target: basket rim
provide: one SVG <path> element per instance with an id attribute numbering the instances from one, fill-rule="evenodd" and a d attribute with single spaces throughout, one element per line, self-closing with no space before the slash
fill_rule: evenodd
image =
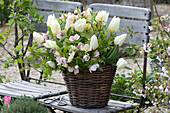
<path id="1" fill-rule="evenodd" d="M 100 74 L 105 72 L 102 72 L 98 67 L 96 71 L 93 71 L 91 74 L 88 68 L 84 68 L 86 69 L 83 69 L 83 71 L 81 71 L 77 74 L 76 75 L 72 72 L 69 72 L 65 70 L 66 71 L 62 71 L 62 76 L 69 76 L 80 77 L 84 77 L 84 76 L 86 72 L 86 76 L 96 76 L 98 72 L 99 73 L 100 71 Z M 107 68 L 105 67 L 109 67 L 113 68 L 109 70 L 114 73 L 113 74 L 117 73 L 116 72 L 117 66 L 114 66 L 110 64 L 102 64 L 102 68 L 103 67 Z"/>

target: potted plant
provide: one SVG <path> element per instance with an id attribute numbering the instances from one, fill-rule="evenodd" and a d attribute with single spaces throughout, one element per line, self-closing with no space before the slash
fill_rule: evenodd
<path id="1" fill-rule="evenodd" d="M 74 13 L 63 14 L 60 19 L 56 19 L 54 15 L 49 15 L 47 20 L 48 32 L 42 34 L 35 32 L 33 34 L 34 39 L 36 42 L 33 46 L 33 48 L 29 48 L 29 50 L 34 57 L 38 57 L 42 56 L 42 63 L 43 75 L 46 76 L 52 74 L 52 70 L 60 70 L 63 72 L 63 76 L 66 83 L 72 105 L 79 107 L 88 108 L 93 107 L 103 107 L 107 105 L 109 98 L 111 85 L 117 68 L 123 68 L 128 63 L 121 57 L 121 53 L 118 48 L 123 44 L 128 34 L 123 34 L 117 37 L 114 33 L 118 31 L 119 29 L 120 20 L 119 17 L 114 17 L 110 23 L 108 28 L 106 27 L 107 21 L 109 14 L 105 11 L 101 11 L 92 13 L 91 9 L 81 12 L 78 8 Z"/>

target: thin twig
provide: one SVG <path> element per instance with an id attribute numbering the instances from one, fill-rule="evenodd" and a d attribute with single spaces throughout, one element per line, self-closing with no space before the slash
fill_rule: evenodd
<path id="1" fill-rule="evenodd" d="M 42 73 L 42 71 L 40 71 L 29 64 L 27 65 L 32 68 L 37 71 L 37 72 Z"/>
<path id="2" fill-rule="evenodd" d="M 21 39 L 22 41 L 25 35 L 24 33 L 17 41 L 18 44 Z"/>
<path id="3" fill-rule="evenodd" d="M 3 47 L 4 50 L 15 60 L 16 57 L 13 55 L 11 54 L 13 53 L 11 53 L 6 49 L 4 45 L 0 43 L 0 46 Z"/>
<path id="4" fill-rule="evenodd" d="M 143 72 L 138 62 L 137 61 L 137 65 L 143 75 Z"/>

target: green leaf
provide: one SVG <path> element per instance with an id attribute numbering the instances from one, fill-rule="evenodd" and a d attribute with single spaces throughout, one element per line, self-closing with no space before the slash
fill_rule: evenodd
<path id="1" fill-rule="evenodd" d="M 39 17 L 40 19 L 44 19 L 44 15 L 40 15 Z"/>
<path id="2" fill-rule="evenodd" d="M 131 36 L 130 40 L 131 39 L 133 38 L 133 34 L 131 33 L 130 32 L 130 38 Z"/>
<path id="3" fill-rule="evenodd" d="M 130 56 L 134 55 L 136 52 L 137 51 L 133 48 L 132 50 L 131 48 L 130 55 Z"/>
<path id="4" fill-rule="evenodd" d="M 103 72 L 103 69 L 101 65 L 100 65 L 98 69 Z"/>
<path id="5" fill-rule="evenodd" d="M 27 55 L 27 60 L 28 58 L 31 62 L 34 58 L 34 56 L 33 55 L 29 55 L 28 57 Z"/>
<path id="6" fill-rule="evenodd" d="M 71 28 L 70 26 L 67 32 L 67 35 L 70 36 L 72 31 L 71 32 Z"/>
<path id="7" fill-rule="evenodd" d="M 17 65 L 18 63 L 16 59 L 14 65 Z"/>
<path id="8" fill-rule="evenodd" d="M 53 35 L 51 28 L 48 26 L 48 30 L 51 35 Z"/>
<path id="9" fill-rule="evenodd" d="M 108 61 L 113 60 L 117 53 L 118 49 L 119 46 L 117 45 L 113 48 L 115 49 L 113 49 L 109 52 L 110 54 L 107 58 Z"/>
<path id="10" fill-rule="evenodd" d="M 63 43 L 58 41 L 56 41 L 56 43 L 59 47 L 63 47 Z"/>
<path id="11" fill-rule="evenodd" d="M 39 64 L 35 64 L 35 68 L 40 68 L 40 65 Z"/>
<path id="12" fill-rule="evenodd" d="M 138 48 L 142 46 L 141 44 L 138 44 L 134 47 L 137 48 Z"/>
<path id="13" fill-rule="evenodd" d="M 126 66 L 124 68 L 129 70 L 133 70 L 132 69 Z"/>
<path id="14" fill-rule="evenodd" d="M 76 10 L 77 8 L 77 12 L 80 16 L 81 12 L 77 7 Z"/>
<path id="15" fill-rule="evenodd" d="M 64 36 L 59 40 L 62 41 L 68 37 L 69 36 Z"/>
<path id="16" fill-rule="evenodd" d="M 49 54 L 44 52 L 45 53 L 41 52 L 43 53 L 34 53 L 36 54 L 44 56 L 47 56 L 48 58 Z"/>
<path id="17" fill-rule="evenodd" d="M 24 63 L 25 62 L 21 59 L 18 59 L 19 64 L 20 63 Z"/>

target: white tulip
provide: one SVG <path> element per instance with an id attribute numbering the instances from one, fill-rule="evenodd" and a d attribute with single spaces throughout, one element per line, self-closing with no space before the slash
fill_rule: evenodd
<path id="1" fill-rule="evenodd" d="M 97 49 L 98 47 L 98 40 L 96 36 L 94 34 L 91 38 L 90 44 L 90 48 L 93 50 Z"/>
<path id="2" fill-rule="evenodd" d="M 56 67 L 54 62 L 50 61 L 45 62 L 52 68 L 55 68 Z"/>
<path id="3" fill-rule="evenodd" d="M 49 15 L 47 21 L 47 26 L 49 26 L 50 27 L 53 34 L 56 35 L 57 35 L 59 29 L 60 30 L 61 30 L 60 25 L 58 22 L 58 21 L 55 17 L 55 15 Z"/>
<path id="4" fill-rule="evenodd" d="M 55 41 L 47 40 L 46 39 L 46 43 L 42 44 L 47 48 L 54 48 L 52 49 L 57 48 L 58 49 L 60 47 L 57 46 Z"/>
<path id="5" fill-rule="evenodd" d="M 74 24 L 72 20 L 68 19 L 66 21 L 65 29 L 69 29 L 67 28 L 74 26 Z"/>
<path id="6" fill-rule="evenodd" d="M 56 34 L 60 31 L 58 30 L 61 30 L 60 25 L 61 24 L 59 24 L 57 19 L 55 19 L 51 22 L 54 24 L 51 24 L 51 29 L 53 34 L 56 35 L 58 35 Z"/>
<path id="7" fill-rule="evenodd" d="M 102 21 L 102 25 L 106 25 L 108 19 L 109 13 L 106 13 L 106 11 L 99 11 L 95 19 L 97 20 L 95 21 L 99 21 L 97 22 Z"/>
<path id="8" fill-rule="evenodd" d="M 116 65 L 118 69 L 120 69 L 124 68 L 127 64 L 127 62 L 122 58 L 120 58 L 117 63 Z"/>
<path id="9" fill-rule="evenodd" d="M 33 37 L 37 43 L 43 43 L 44 42 L 44 38 L 43 35 L 40 34 L 34 31 L 33 33 Z"/>
<path id="10" fill-rule="evenodd" d="M 91 14 L 92 10 L 89 8 L 85 11 L 83 11 L 83 14 L 84 16 L 87 20 L 88 21 L 92 20 L 91 19 Z"/>
<path id="11" fill-rule="evenodd" d="M 55 15 L 53 14 L 54 15 L 49 15 L 47 19 L 47 26 L 51 27 L 52 23 L 53 25 L 52 20 L 56 19 L 55 18 Z"/>
<path id="12" fill-rule="evenodd" d="M 114 41 L 115 45 L 119 45 L 119 47 L 122 46 L 122 45 L 124 42 L 127 36 L 127 34 L 123 34 L 121 35 L 120 35 L 116 37 L 115 37 Z"/>
<path id="13" fill-rule="evenodd" d="M 84 19 L 80 19 L 76 21 L 74 26 L 76 31 L 81 32 L 85 29 L 86 25 L 86 19 L 82 18 Z"/>
<path id="14" fill-rule="evenodd" d="M 81 45 L 80 48 L 80 50 L 88 52 L 89 51 L 91 51 L 90 45 L 88 44 L 84 44 L 86 45 Z"/>
<path id="15" fill-rule="evenodd" d="M 116 19 L 116 16 L 114 16 L 111 21 L 109 25 L 109 30 L 111 33 L 116 32 L 119 30 L 120 24 L 120 18 L 118 16 Z"/>

